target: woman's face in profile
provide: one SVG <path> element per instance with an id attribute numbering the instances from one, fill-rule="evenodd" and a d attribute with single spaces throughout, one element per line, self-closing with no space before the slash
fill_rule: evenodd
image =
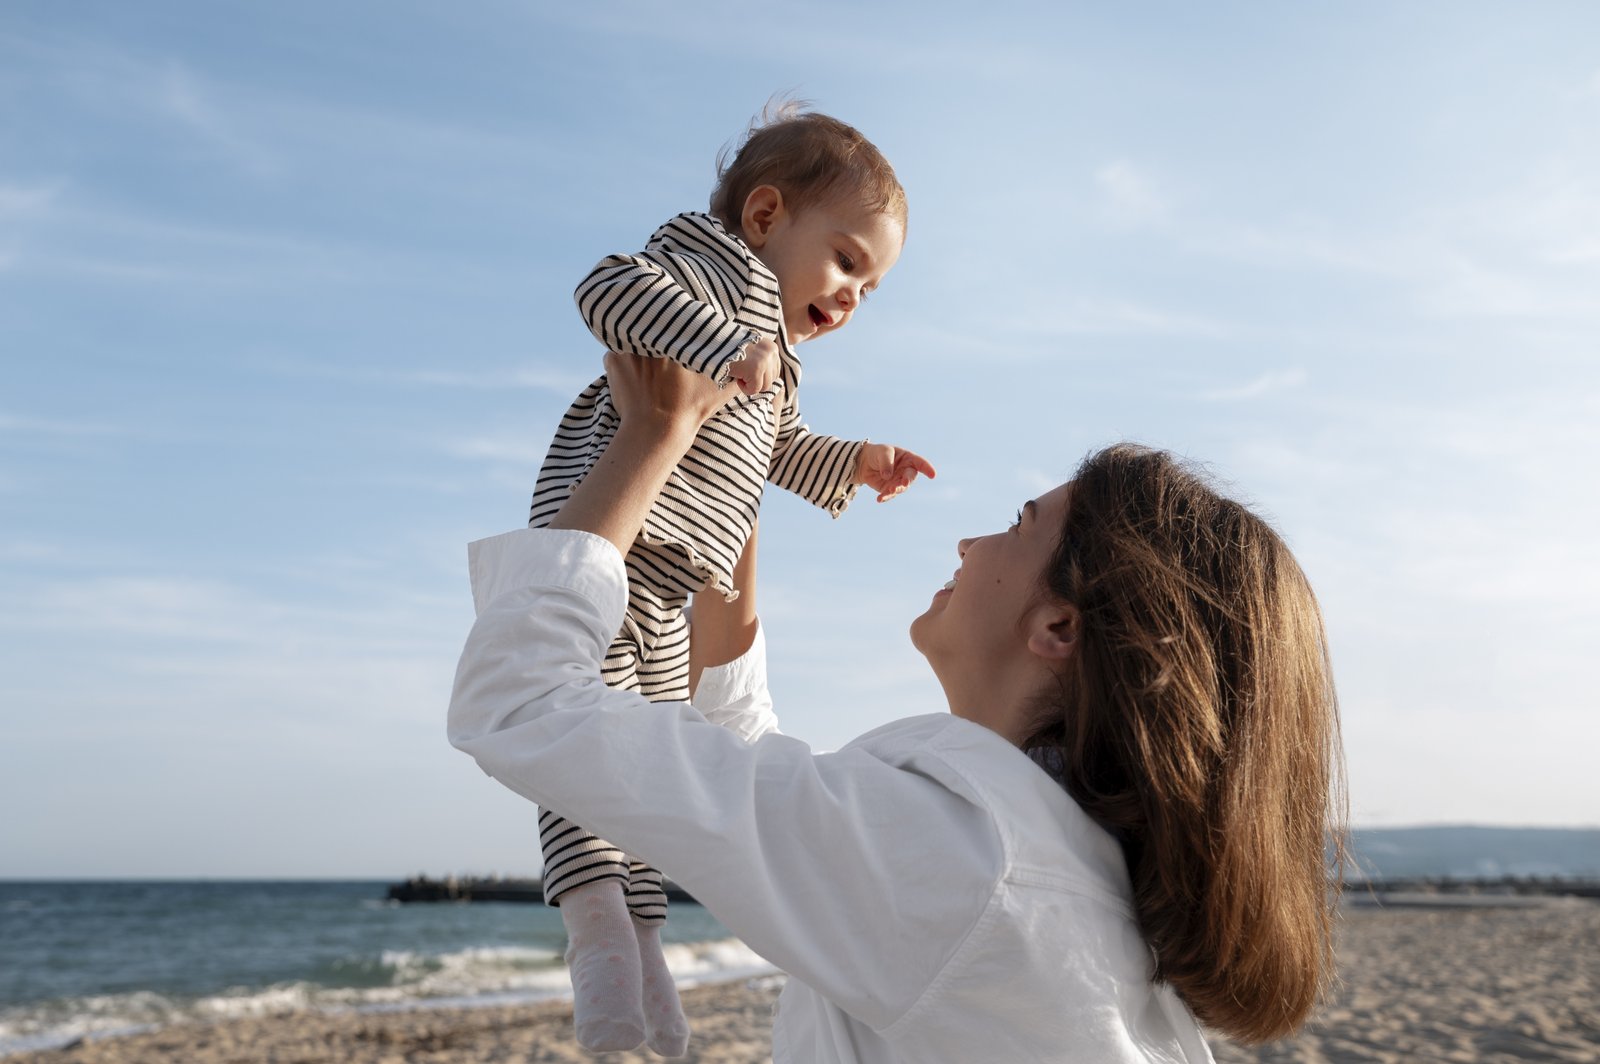
<path id="1" fill-rule="evenodd" d="M 927 657 L 952 701 L 952 709 L 965 717 L 964 706 L 987 691 L 994 691 L 1009 671 L 1028 661 L 1029 653 L 1023 623 L 1028 611 L 1040 603 L 1044 570 L 1058 543 L 1067 511 L 1068 483 L 1023 504 L 1012 525 L 991 534 L 962 540 L 956 545 L 961 562 L 951 581 L 935 594 L 929 608 L 910 625 L 913 644 Z"/>

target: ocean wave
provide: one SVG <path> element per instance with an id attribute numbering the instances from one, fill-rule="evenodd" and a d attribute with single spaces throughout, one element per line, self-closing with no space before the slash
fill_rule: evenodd
<path id="1" fill-rule="evenodd" d="M 774 967 L 738 938 L 690 943 L 664 945 L 663 954 L 676 981 L 681 985 L 697 985 L 703 983 L 716 982 L 776 971 Z"/>
<path id="2" fill-rule="evenodd" d="M 395 1011 L 434 1006 L 471 1006 L 524 1003 L 570 997 L 572 985 L 559 952 L 525 947 L 477 947 L 439 954 L 394 950 L 339 961 L 313 979 L 252 988 L 234 988 L 209 996 L 187 997 L 148 991 L 60 999 L 0 1009 L 0 1056 L 181 1023 L 290 1014 L 307 1011 Z M 738 939 L 666 945 L 663 953 L 678 984 L 688 986 L 766 973 L 775 970 Z"/>

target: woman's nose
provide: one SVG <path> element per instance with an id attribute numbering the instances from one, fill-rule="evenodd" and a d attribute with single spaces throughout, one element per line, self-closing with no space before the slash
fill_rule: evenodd
<path id="1" fill-rule="evenodd" d="M 958 557 L 963 559 L 973 541 L 971 537 L 958 540 Z"/>

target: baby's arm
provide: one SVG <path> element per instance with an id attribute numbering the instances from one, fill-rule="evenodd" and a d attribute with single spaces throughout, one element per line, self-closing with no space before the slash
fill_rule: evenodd
<path id="1" fill-rule="evenodd" d="M 797 404 L 791 401 L 784 403 L 778 414 L 779 423 L 768 471 L 768 481 L 824 509 L 833 517 L 838 517 L 850 503 L 859 482 L 856 478 L 861 451 L 866 445 L 864 441 L 850 441 L 811 432 L 800 420 Z"/>
<path id="2" fill-rule="evenodd" d="M 757 331 L 733 321 L 748 293 L 751 279 L 747 260 L 708 221 L 692 216 L 680 216 L 658 230 L 645 251 L 635 255 L 612 255 L 601 261 L 578 286 L 575 297 L 581 315 L 596 338 L 610 350 L 652 357 L 667 358 L 724 384 L 729 377 L 731 366 L 744 357 L 747 347 L 763 339 Z"/>
<path id="3" fill-rule="evenodd" d="M 783 409 L 768 478 L 773 483 L 827 510 L 831 516 L 838 517 L 850 502 L 858 485 L 865 484 L 877 491 L 881 503 L 903 492 L 920 474 L 935 477 L 934 467 L 923 457 L 902 448 L 863 441 L 847 441 L 814 433 L 800 422 L 797 403 L 790 402 Z"/>

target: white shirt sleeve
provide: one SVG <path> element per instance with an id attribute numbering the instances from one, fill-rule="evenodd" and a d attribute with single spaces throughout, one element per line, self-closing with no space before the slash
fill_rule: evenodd
<path id="1" fill-rule="evenodd" d="M 884 1028 L 915 1004 L 986 909 L 1004 868 L 997 831 L 987 811 L 923 774 L 891 766 L 861 748 L 817 755 L 796 739 L 769 733 L 749 744 L 684 703 L 651 703 L 634 693 L 608 689 L 598 667 L 625 611 L 626 589 L 622 559 L 605 539 L 576 531 L 520 530 L 472 545 L 470 557 L 478 616 L 458 666 L 449 717 L 449 739 L 507 787 L 588 827 L 681 884 L 753 949 L 863 1022 Z"/>
<path id="2" fill-rule="evenodd" d="M 754 641 L 744 655 L 722 666 L 710 667 L 703 670 L 691 703 L 709 722 L 728 729 L 749 743 L 766 734 L 779 732 L 778 722 L 767 685 L 765 630 L 758 625 Z"/>

